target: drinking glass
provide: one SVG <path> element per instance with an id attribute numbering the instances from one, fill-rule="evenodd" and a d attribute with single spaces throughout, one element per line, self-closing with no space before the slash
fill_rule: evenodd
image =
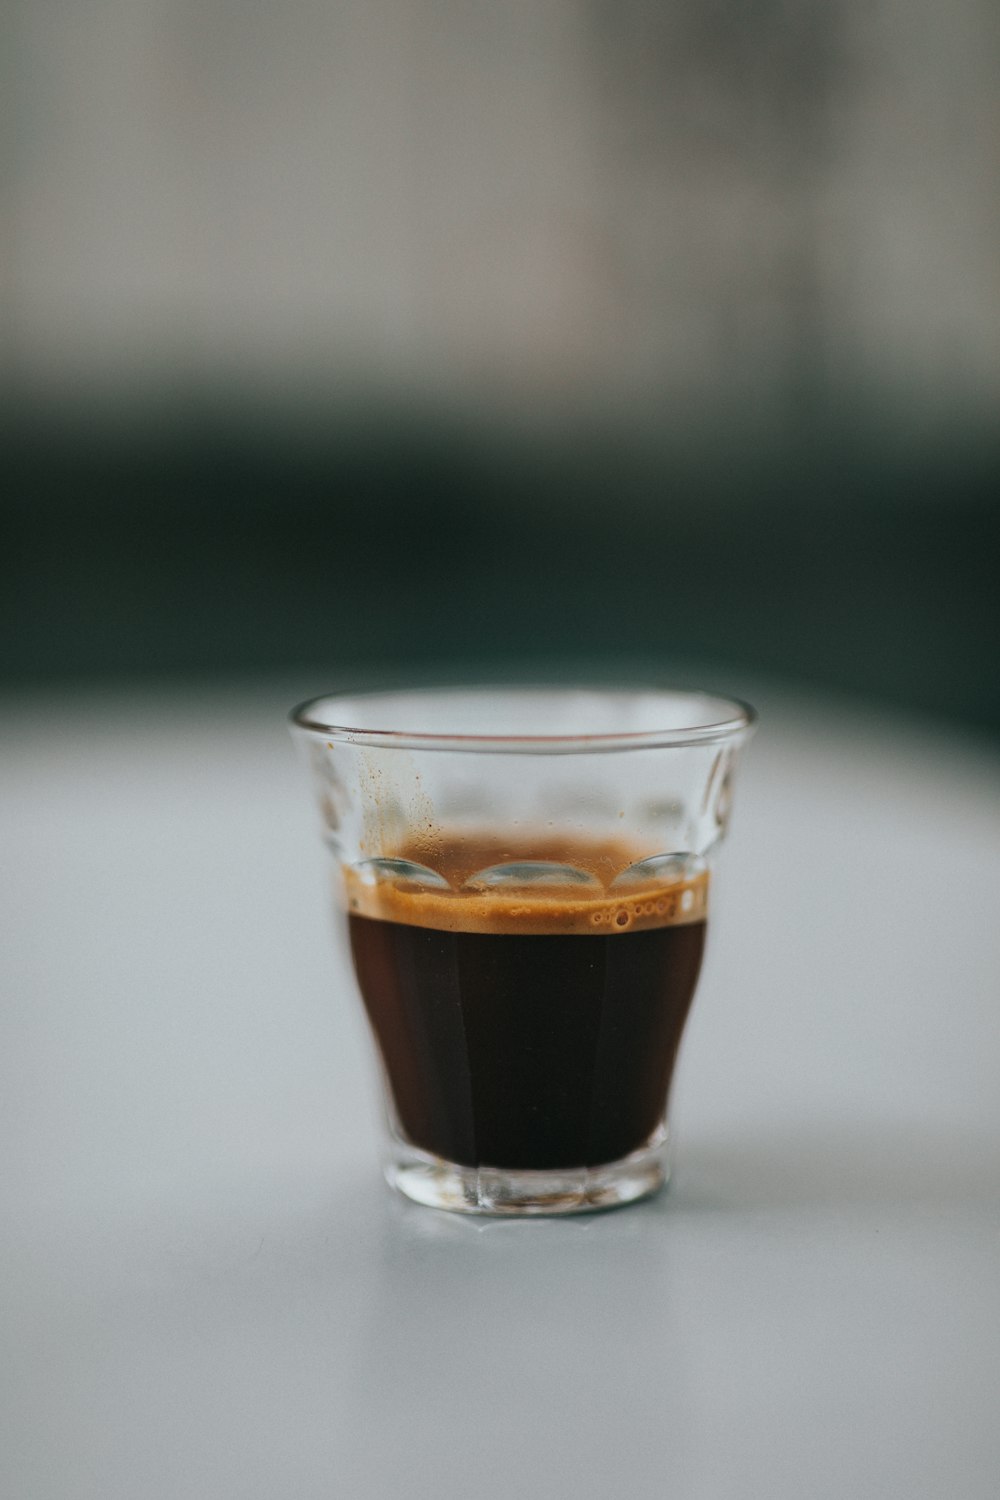
<path id="1" fill-rule="evenodd" d="M 420 1204 L 472 1213 L 551 1214 L 613 1207 L 654 1193 L 667 1180 L 668 1104 L 674 1065 L 703 953 L 714 855 L 729 822 L 737 758 L 755 726 L 755 711 L 737 699 L 656 688 L 483 688 L 328 695 L 294 709 L 291 727 L 307 758 L 333 865 L 338 940 L 347 945 L 380 1065 L 386 1110 L 384 1169 L 389 1183 Z"/>

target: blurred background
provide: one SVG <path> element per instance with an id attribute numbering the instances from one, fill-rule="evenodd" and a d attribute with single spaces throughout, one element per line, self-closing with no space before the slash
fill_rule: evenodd
<path id="1" fill-rule="evenodd" d="M 998 561 L 1000 557 L 1000 280 L 998 23 L 990 0 L 671 0 L 285 0 L 2 0 L 0 38 L 5 145 L 0 190 L 0 433 L 9 476 L 0 511 L 0 689 L 203 681 L 303 672 L 318 691 L 349 679 L 566 672 L 696 673 L 735 687 L 757 678 L 918 712 L 1000 736 Z"/>

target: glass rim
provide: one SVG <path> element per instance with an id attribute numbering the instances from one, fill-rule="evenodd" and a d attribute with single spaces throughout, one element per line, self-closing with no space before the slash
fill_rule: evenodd
<path id="1" fill-rule="evenodd" d="M 606 753 L 625 750 L 691 747 L 746 739 L 755 728 L 759 716 L 752 705 L 731 695 L 646 684 L 568 683 L 557 684 L 502 682 L 485 683 L 402 687 L 359 692 L 348 690 L 317 695 L 297 704 L 288 715 L 292 730 L 333 742 L 366 747 L 390 749 L 537 755 Z M 321 707 L 338 704 L 362 704 L 406 695 L 417 698 L 456 697 L 475 693 L 551 695 L 564 697 L 581 693 L 623 697 L 644 694 L 666 698 L 700 699 L 728 710 L 726 718 L 656 730 L 536 735 L 380 729 L 346 724 L 318 714 Z"/>

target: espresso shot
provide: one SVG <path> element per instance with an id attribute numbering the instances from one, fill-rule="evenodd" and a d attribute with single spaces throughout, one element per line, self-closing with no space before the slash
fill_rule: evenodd
<path id="1" fill-rule="evenodd" d="M 636 851 L 613 843 L 540 840 L 516 849 L 486 835 L 402 850 L 392 866 L 407 876 L 366 882 L 347 871 L 345 901 L 353 966 L 381 1058 L 399 1131 L 411 1145 L 443 1161 L 467 1167 L 543 1171 L 598 1167 L 645 1148 L 664 1121 L 676 1057 L 701 966 L 706 930 L 707 874 L 672 865 L 665 871 L 636 864 Z M 431 862 L 436 882 L 423 885 L 413 873 Z"/>
<path id="2" fill-rule="evenodd" d="M 383 1098 L 382 1169 L 386 1182 L 416 1205 L 462 1213 L 537 1216 L 619 1208 L 660 1191 L 670 1179 L 672 1151 L 668 1109 L 677 1059 L 705 950 L 710 875 L 729 826 L 737 764 L 757 721 L 752 706 L 720 695 L 652 685 L 478 685 L 325 695 L 297 707 L 292 728 L 307 762 L 334 873 L 337 945 L 353 966 L 350 999 L 362 999 L 379 1058 Z"/>

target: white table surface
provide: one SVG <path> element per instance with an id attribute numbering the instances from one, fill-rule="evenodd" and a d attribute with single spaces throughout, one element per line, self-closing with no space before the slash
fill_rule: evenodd
<path id="1" fill-rule="evenodd" d="M 998 762 L 964 742 L 788 702 L 771 704 L 744 766 L 730 842 L 724 853 L 709 958 L 684 1047 L 673 1109 L 679 1162 L 669 1194 L 616 1214 L 531 1222 L 462 1219 L 396 1201 L 378 1178 L 366 1037 L 332 950 L 323 855 L 308 790 L 280 718 L 281 696 L 6 703 L 0 776 L 4 895 L 0 1030 L 3 1289 L 1 1495 L 8 1500 L 287 1500 L 485 1497 L 887 1497 L 994 1500 L 1000 1492 L 1000 815 Z"/>

